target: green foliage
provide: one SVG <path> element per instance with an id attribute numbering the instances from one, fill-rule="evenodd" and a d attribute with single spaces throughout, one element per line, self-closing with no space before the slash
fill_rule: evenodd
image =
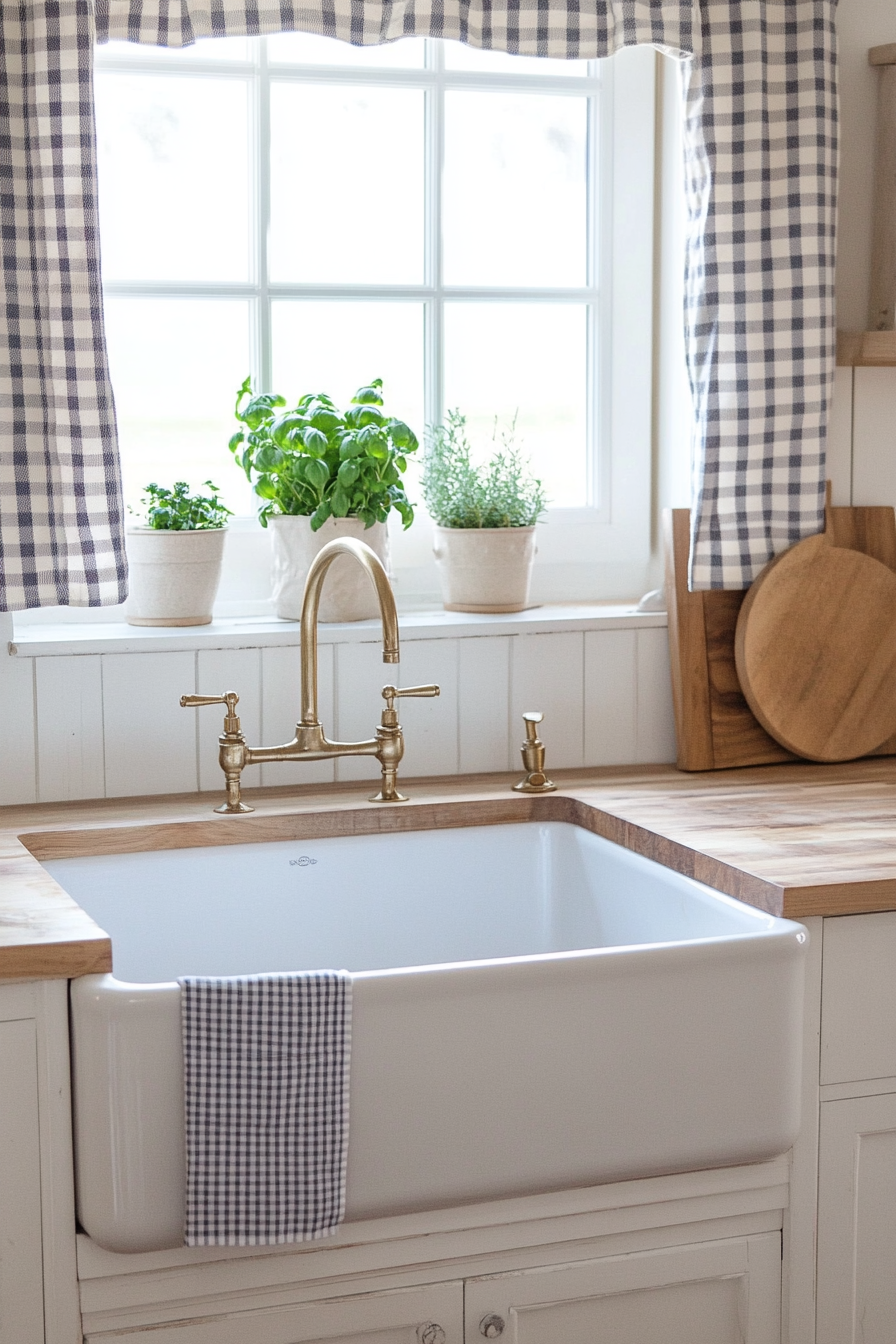
<path id="1" fill-rule="evenodd" d="M 287 409 L 284 397 L 274 394 L 252 395 L 249 377 L 238 391 L 235 413 L 241 426 L 228 445 L 262 502 L 258 516 L 264 527 L 272 515 L 308 515 L 316 532 L 329 517 L 360 517 L 367 527 L 386 520 L 391 509 L 397 510 L 406 529 L 415 516 L 400 479 L 407 467 L 407 455 L 417 450 L 418 440 L 406 424 L 382 413 L 382 379 L 359 389 L 347 410 L 341 415 L 330 398 L 323 393 L 302 396 L 294 409 Z"/>
<path id="2" fill-rule="evenodd" d="M 446 424 L 429 428 L 423 460 L 422 489 L 428 511 L 439 526 L 450 528 L 505 528 L 531 526 L 545 510 L 547 500 L 541 481 L 533 477 L 520 450 L 513 445 L 515 418 L 509 430 L 501 434 L 501 447 L 496 447 L 488 461 L 478 466 L 473 463 L 471 446 L 466 435 L 466 417 L 456 409 L 448 412 Z M 496 422 L 493 443 L 498 435 Z"/>
<path id="3" fill-rule="evenodd" d="M 203 483 L 212 492 L 210 496 L 190 495 L 188 484 L 184 482 L 176 482 L 171 490 L 151 483 L 144 487 L 147 495 L 140 500 L 146 507 L 147 526 L 157 530 L 205 530 L 225 527 L 232 512 L 219 501 L 217 492 L 219 488 L 208 480 Z"/>

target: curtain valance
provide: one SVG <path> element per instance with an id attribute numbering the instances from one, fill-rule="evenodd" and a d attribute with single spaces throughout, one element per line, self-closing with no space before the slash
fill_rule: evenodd
<path id="1" fill-rule="evenodd" d="M 92 42 L 116 39 L 180 47 L 202 37 L 303 30 L 368 45 L 412 35 L 454 38 L 482 47 L 567 59 L 606 56 L 626 45 L 650 44 L 680 58 L 686 90 L 685 166 L 688 206 L 685 327 L 694 412 L 694 473 L 691 574 L 693 588 L 744 588 L 771 556 L 822 527 L 824 443 L 835 343 L 833 297 L 837 147 L 834 0 L 438 0 L 281 0 L 58 0 L 1 6 L 0 92 L 5 120 L 0 136 L 0 209 L 6 302 L 0 321 L 0 609 L 59 604 L 107 606 L 123 599 L 126 575 L 114 413 L 106 360 L 98 253 L 92 75 Z"/>

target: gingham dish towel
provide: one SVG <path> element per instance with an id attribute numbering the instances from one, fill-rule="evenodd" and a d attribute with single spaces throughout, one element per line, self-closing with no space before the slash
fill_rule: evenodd
<path id="1" fill-rule="evenodd" d="M 181 978 L 187 1177 L 185 1239 L 186 1245 L 263 1245 L 305 1241 L 333 1234 L 344 1216 L 348 1126 L 351 1019 L 351 976 L 343 971 L 322 971 L 220 978 L 188 977 Z"/>

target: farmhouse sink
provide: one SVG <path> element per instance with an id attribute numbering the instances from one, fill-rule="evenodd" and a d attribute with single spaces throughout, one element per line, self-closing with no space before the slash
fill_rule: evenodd
<path id="1" fill-rule="evenodd" d="M 769 1158 L 789 1149 L 798 1129 L 804 928 L 745 905 L 570 824 L 525 823 L 331 839 L 240 844 L 47 861 L 44 866 L 113 938 L 115 975 L 83 977 L 71 986 L 79 1217 L 85 1229 L 100 1245 L 122 1252 L 182 1245 L 184 1182 L 179 977 L 332 968 L 354 973 L 347 1221 Z"/>

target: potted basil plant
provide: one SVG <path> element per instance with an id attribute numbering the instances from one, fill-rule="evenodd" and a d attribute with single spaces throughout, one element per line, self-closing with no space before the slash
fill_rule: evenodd
<path id="1" fill-rule="evenodd" d="M 218 498 L 218 488 L 210 481 L 203 482 L 211 494 L 191 493 L 187 482 L 176 482 L 171 489 L 150 482 L 141 501 L 145 508 L 146 524 L 128 527 L 126 542 L 129 566 L 129 595 L 126 613 L 127 622 L 136 626 L 188 626 L 209 624 L 220 578 L 227 521 L 232 512 Z"/>
<path id="2" fill-rule="evenodd" d="M 497 421 L 493 437 L 494 448 L 488 460 L 476 464 L 466 432 L 466 417 L 457 409 L 448 412 L 445 424 L 430 428 L 425 446 L 421 484 L 426 506 L 436 525 L 434 547 L 446 610 L 492 613 L 522 611 L 531 605 L 529 595 L 535 551 L 535 525 L 545 509 L 547 500 L 541 481 L 533 477 L 519 448 L 514 446 L 515 421 L 497 443 Z"/>
<path id="3" fill-rule="evenodd" d="M 357 390 L 348 409 L 341 413 L 327 394 L 306 394 L 290 409 L 280 394 L 253 394 L 249 377 L 238 391 L 235 413 L 240 426 L 228 445 L 260 499 L 259 520 L 272 534 L 274 604 L 278 618 L 299 620 L 307 570 L 321 546 L 338 536 L 352 536 L 367 542 L 389 569 L 387 518 L 394 509 L 407 529 L 415 516 L 402 484 L 408 455 L 418 449 L 418 439 L 405 423 L 384 413 L 381 378 Z M 336 560 L 322 594 L 320 618 L 325 621 L 352 621 L 379 615 L 377 598 L 366 576 L 351 561 Z"/>

